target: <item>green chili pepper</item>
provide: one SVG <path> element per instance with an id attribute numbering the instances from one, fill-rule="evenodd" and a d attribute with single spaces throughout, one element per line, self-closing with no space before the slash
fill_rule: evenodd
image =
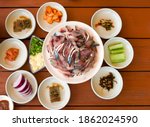
<path id="1" fill-rule="evenodd" d="M 35 55 L 38 53 L 42 52 L 42 47 L 43 43 L 40 39 L 36 37 L 32 37 L 30 50 L 30 54 L 34 56 Z"/>

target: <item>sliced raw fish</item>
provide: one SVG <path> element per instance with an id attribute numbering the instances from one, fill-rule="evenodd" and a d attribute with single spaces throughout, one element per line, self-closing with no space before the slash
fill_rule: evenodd
<path id="1" fill-rule="evenodd" d="M 52 65 L 54 67 L 59 70 L 59 72 L 67 76 L 72 77 L 81 75 L 87 68 L 87 70 L 93 67 L 94 62 L 97 50 L 97 46 L 99 46 L 94 40 L 92 36 L 86 31 L 80 27 L 76 26 L 75 27 L 67 26 L 62 28 L 61 27 L 60 31 L 56 32 L 51 38 L 48 44 L 47 49 L 50 55 L 50 58 L 49 58 Z"/>

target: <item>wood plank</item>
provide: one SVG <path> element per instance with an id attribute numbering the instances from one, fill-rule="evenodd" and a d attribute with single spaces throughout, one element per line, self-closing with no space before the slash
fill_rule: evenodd
<path id="1" fill-rule="evenodd" d="M 122 70 L 125 71 L 150 71 L 150 55 L 146 55 L 146 56 L 145 58 L 145 54 L 149 54 L 150 52 L 149 44 L 150 40 L 150 39 L 128 39 L 131 43 L 133 46 L 134 50 L 135 54 L 134 52 L 134 57 L 133 62 L 126 68 Z M 26 63 L 21 69 L 30 71 L 28 60 Z M 28 49 L 29 41 L 29 40 L 23 40 L 23 41 L 26 45 Z M 8 71 L 6 70 L 1 67 L 0 66 L 0 71 Z M 41 71 L 47 71 L 46 68 Z M 0 39 L 0 43 L 3 40 L 5 39 Z M 105 63 L 102 65 L 104 66 L 107 64 Z M 105 42 L 104 39 L 103 42 Z"/>
<path id="2" fill-rule="evenodd" d="M 68 106 L 62 109 L 63 110 L 150 110 L 150 106 L 106 106 L 92 107 L 87 107 L 89 106 L 83 107 L 85 106 L 79 107 L 68 107 Z M 46 110 L 44 107 L 40 106 L 15 106 L 15 110 Z"/>
<path id="3" fill-rule="evenodd" d="M 88 105 L 89 107 L 95 105 L 99 106 L 110 105 L 133 105 L 131 106 L 138 105 L 150 105 L 150 91 L 149 93 L 150 86 L 149 84 L 150 80 L 150 72 L 121 72 L 124 82 L 123 90 L 122 91 L 120 95 L 116 98 L 108 101 L 109 100 L 103 100 L 97 97 L 93 92 L 90 85 L 90 81 L 88 81 L 84 83 L 76 85 L 70 85 L 71 91 L 71 99 L 68 105 L 70 106 L 74 105 L 79 106 L 83 106 Z M 5 82 L 7 78 L 11 73 L 9 72 L 0 72 L 0 94 L 5 94 L 5 90 L 4 85 L 5 87 Z M 40 73 L 35 74 L 36 79 L 37 77 L 38 83 L 39 83 L 47 77 L 51 75 L 47 72 L 42 72 Z M 40 105 L 39 100 L 38 102 L 37 96 L 36 98 L 26 105 Z"/>
<path id="4" fill-rule="evenodd" d="M 123 23 L 123 27 L 120 34 L 117 36 L 121 36 L 127 38 L 150 38 L 150 25 L 149 21 L 150 17 L 150 8 L 112 8 L 115 10 L 119 13 L 122 19 Z M 80 21 L 86 23 L 90 25 L 90 21 L 91 17 L 96 10 L 98 10 L 98 8 L 66 8 L 68 15 L 68 21 L 73 20 Z M 1 30 L 0 38 L 6 38 L 10 37 L 7 33 L 5 29 L 5 19 L 9 12 L 17 8 L 0 8 L 0 12 L 4 12 L 0 14 L 0 27 L 2 31 Z M 35 32 L 32 34 L 34 34 L 44 39 L 47 33 L 41 30 L 37 25 Z M 35 15 L 37 11 L 38 8 L 26 8 L 30 11 Z M 80 16 L 78 12 L 77 14 L 77 9 L 79 13 L 80 11 Z M 141 17 L 143 18 L 140 18 Z"/>
<path id="5" fill-rule="evenodd" d="M 150 1 L 148 0 L 139 1 L 135 0 L 120 0 L 122 1 L 114 0 L 109 1 L 107 0 L 85 0 L 87 1 L 83 0 L 60 0 L 62 1 L 58 0 L 52 0 L 50 1 L 58 2 L 64 6 L 67 7 L 150 7 Z M 45 3 L 45 2 L 49 2 L 49 0 L 29 0 L 25 2 L 23 1 L 25 0 L 8 0 L 7 2 L 4 0 L 0 0 L 0 7 L 38 7 Z"/>

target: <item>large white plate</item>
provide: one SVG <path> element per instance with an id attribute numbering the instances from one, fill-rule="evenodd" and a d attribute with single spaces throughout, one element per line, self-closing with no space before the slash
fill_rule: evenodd
<path id="1" fill-rule="evenodd" d="M 70 21 L 65 23 L 60 24 L 52 29 L 48 34 L 45 39 L 44 41 L 43 48 L 42 52 L 43 52 L 44 59 L 45 65 L 48 70 L 52 75 L 60 80 L 65 81 L 68 83 L 75 84 L 81 83 L 86 81 L 90 79 L 97 73 L 101 66 L 103 61 L 104 55 L 103 45 L 101 40 L 98 34 L 89 26 L 81 22 L 74 21 Z M 51 65 L 49 58 L 50 58 L 49 54 L 47 50 L 47 46 L 52 35 L 54 35 L 54 33 L 60 30 L 60 28 L 67 26 L 65 25 L 71 26 L 73 27 L 78 26 L 82 28 L 86 31 L 92 36 L 93 36 L 94 41 L 100 45 L 97 47 L 97 51 L 95 63 L 91 69 L 87 72 L 82 74 L 83 75 L 72 77 L 68 77 L 59 72 L 58 70 Z"/>
<path id="2" fill-rule="evenodd" d="M 66 106 L 70 99 L 70 89 L 67 83 L 56 79 L 57 78 L 51 77 L 49 77 L 47 78 L 41 82 L 41 83 L 38 90 L 38 97 L 40 102 L 45 108 L 50 109 L 61 109 Z M 48 86 L 52 85 L 52 83 L 57 83 L 62 84 L 60 85 L 64 88 L 63 89 L 62 88 L 60 92 L 61 96 L 61 101 L 59 102 L 55 102 L 51 103 L 50 101 L 49 90 Z"/>

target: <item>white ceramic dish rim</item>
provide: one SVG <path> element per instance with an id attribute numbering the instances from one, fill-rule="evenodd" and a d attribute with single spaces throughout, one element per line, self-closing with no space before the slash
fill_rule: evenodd
<path id="1" fill-rule="evenodd" d="M 102 37 L 98 34 L 101 38 L 105 39 L 109 39 L 118 35 L 120 32 L 122 28 L 122 21 L 120 16 L 117 12 L 112 9 L 108 8 L 103 8 L 98 10 L 92 15 L 91 22 L 91 26 L 95 31 L 93 24 L 93 20 L 96 14 L 100 12 L 101 11 L 105 10 L 106 11 L 110 11 L 114 13 L 116 15 L 117 15 L 120 20 L 119 23 L 120 21 L 120 30 L 119 28 L 118 33 L 117 31 L 115 35 L 114 33 L 111 37 Z"/>
<path id="2" fill-rule="evenodd" d="M 8 97 L 10 97 L 12 101 L 18 104 L 25 104 L 33 100 L 37 93 L 38 85 L 37 81 L 34 75 L 31 73 L 25 70 L 20 70 L 16 71 L 10 74 L 6 81 L 5 86 L 5 90 Z M 19 72 L 24 72 L 29 74 L 33 76 L 31 77 L 35 80 L 36 84 L 35 93 L 34 94 L 28 101 L 24 102 L 18 102 L 13 99 L 9 96 L 7 89 L 8 81 L 13 74 L 14 76 L 14 74 Z"/>
<path id="3" fill-rule="evenodd" d="M 65 23 L 67 20 L 67 13 L 65 8 L 60 4 L 56 2 L 46 2 L 48 3 L 43 3 L 45 4 L 41 5 L 36 14 L 36 19 L 38 24 L 40 28 L 46 32 L 49 32 L 49 30 L 47 30 L 41 26 L 40 22 L 39 24 L 38 16 L 40 11 L 44 6 L 48 4 L 48 5 L 53 4 L 57 4 L 55 5 L 59 6 L 64 10 L 65 14 Z M 56 24 L 56 26 L 57 26 L 57 25 Z M 54 25 L 54 27 L 55 27 L 55 26 Z"/>
<path id="4" fill-rule="evenodd" d="M 76 24 L 77 23 L 81 24 L 86 25 L 86 26 L 91 28 L 91 31 L 92 29 L 94 33 L 97 34 L 101 41 L 100 43 L 102 47 L 101 50 L 102 58 L 100 62 L 102 64 L 100 64 L 101 66 L 100 65 L 99 70 L 100 68 L 102 66 L 104 57 L 104 51 L 103 44 L 101 39 L 95 30 L 88 25 L 84 23 L 77 21 L 67 21 L 67 22 L 60 24 L 51 29 L 51 31 L 49 31 L 49 33 L 47 35 L 44 41 L 44 42 L 45 44 L 45 40 L 47 40 L 48 36 L 49 36 L 50 32 L 54 30 L 59 28 L 61 26 L 63 25 L 61 24 L 66 25 L 68 24 L 66 23 L 71 23 Z M 67 81 L 67 83 L 72 84 L 77 84 L 85 82 L 91 79 L 94 75 L 90 78 L 85 79 L 81 81 L 76 82 L 78 81 L 74 82 L 76 81 L 72 82 L 74 81 L 70 82 Z M 51 73 L 56 79 L 60 80 L 62 79 L 56 78 L 58 77 L 54 75 L 52 71 Z M 48 66 L 45 64 L 45 59 L 44 61 L 45 67 L 46 67 L 49 72 Z M 43 46 L 42 52 L 45 53 L 43 51 L 44 49 L 44 45 L 45 45 L 44 43 Z M 43 53 L 43 57 L 44 55 Z M 97 71 L 98 73 L 98 70 Z"/>
<path id="5" fill-rule="evenodd" d="M 57 110 L 55 109 L 49 108 L 42 103 L 41 99 L 39 94 L 41 87 L 46 80 L 53 79 L 54 78 L 59 81 L 61 82 L 63 81 L 59 80 L 53 76 L 49 76 L 51 77 L 48 77 L 41 82 L 38 89 L 38 99 L 42 106 L 47 109 L 50 110 Z M 70 101 L 71 95 L 70 87 L 69 87 L 68 83 L 64 82 L 68 85 L 69 91 L 68 95 L 69 93 L 69 98 L 66 104 L 66 105 L 63 106 L 58 109 L 58 110 L 64 108 L 68 103 Z"/>
<path id="6" fill-rule="evenodd" d="M 14 108 L 14 104 L 10 97 L 9 97 L 5 95 L 0 95 L 0 98 L 5 98 L 1 100 L 7 100 L 9 103 L 9 110 L 13 110 Z"/>
<path id="7" fill-rule="evenodd" d="M 118 94 L 115 96 L 109 98 L 101 96 L 96 92 L 93 86 L 93 81 L 94 79 L 92 77 L 91 82 L 91 86 L 92 90 L 96 96 L 102 99 L 106 100 L 110 100 L 116 98 L 121 92 L 123 88 L 123 79 L 120 73 L 119 72 L 119 71 L 112 67 L 106 66 L 101 67 L 104 68 L 102 67 L 106 68 L 110 68 L 116 71 L 116 73 L 118 73 L 121 79 L 122 84 L 121 87 L 121 88 Z M 99 71 L 100 71 L 100 70 L 99 69 Z M 96 75 L 95 74 L 95 76 L 96 76 Z"/>
<path id="8" fill-rule="evenodd" d="M 24 45 L 25 51 L 26 49 L 25 54 L 27 55 L 24 56 L 25 60 L 24 61 L 21 65 L 17 67 L 12 69 L 10 68 L 5 67 L 5 66 L 0 63 L 0 67 L 1 65 L 4 69 L 12 71 L 16 70 L 20 68 L 26 63 L 28 57 L 27 53 L 28 55 L 27 48 L 24 43 L 20 40 L 16 38 L 9 38 L 7 39 L 6 39 L 0 43 L 0 47 L 2 43 L 8 41 L 9 40 L 13 40 L 11 39 L 16 40 L 18 41 L 16 42 L 22 43 L 20 44 Z"/>
<path id="9" fill-rule="evenodd" d="M 31 27 L 33 27 L 33 29 L 28 36 L 24 36 L 23 38 L 23 36 L 16 39 L 25 39 L 31 36 L 35 30 L 36 26 L 36 22 L 34 17 L 32 13 L 26 9 L 16 9 L 12 11 L 7 15 L 7 16 L 5 20 L 5 28 L 7 32 L 11 37 L 15 38 L 17 38 L 13 36 L 9 31 L 7 27 L 7 22 L 9 18 L 14 12 L 19 11 L 25 11 L 30 14 L 31 14 L 31 15 L 33 19 L 32 21 L 33 21 L 35 25 Z"/>
<path id="10" fill-rule="evenodd" d="M 107 64 L 112 67 L 116 69 L 121 69 L 125 68 L 130 65 L 130 64 L 133 60 L 134 56 L 134 52 L 133 48 L 131 44 L 127 39 L 120 37 L 114 37 L 112 38 L 111 38 L 105 42 L 104 46 L 105 48 L 106 43 L 114 39 L 119 39 L 117 40 L 121 39 L 124 40 L 127 44 L 128 45 L 130 46 L 132 51 L 133 55 L 132 59 L 129 61 L 129 63 L 121 67 L 114 66 L 108 62 L 105 58 L 105 57 L 104 55 L 104 60 L 106 63 Z"/>

